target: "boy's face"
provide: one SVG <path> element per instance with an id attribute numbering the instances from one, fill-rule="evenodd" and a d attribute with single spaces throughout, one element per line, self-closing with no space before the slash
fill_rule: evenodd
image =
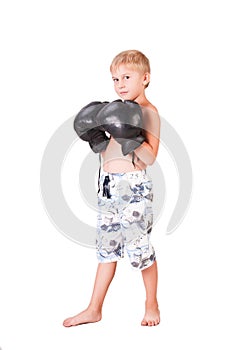
<path id="1" fill-rule="evenodd" d="M 114 83 L 114 87 L 116 92 L 121 99 L 126 100 L 135 100 L 144 94 L 144 90 L 149 81 L 150 77 L 149 73 L 143 73 L 139 70 L 135 70 L 135 68 L 129 65 L 122 64 L 116 69 L 112 71 L 112 78 Z"/>

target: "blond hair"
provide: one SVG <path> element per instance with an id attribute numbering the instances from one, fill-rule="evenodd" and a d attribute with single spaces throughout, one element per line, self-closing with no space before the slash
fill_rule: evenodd
<path id="1" fill-rule="evenodd" d="M 134 66 L 135 68 L 140 70 L 143 74 L 148 73 L 150 73 L 150 63 L 148 58 L 141 52 L 137 50 L 127 50 L 122 52 L 115 56 L 110 66 L 110 70 L 111 72 L 116 69 L 122 64 Z M 145 86 L 148 87 L 149 83 Z"/>

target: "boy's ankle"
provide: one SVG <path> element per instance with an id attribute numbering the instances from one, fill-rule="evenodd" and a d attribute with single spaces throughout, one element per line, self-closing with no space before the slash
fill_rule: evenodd
<path id="1" fill-rule="evenodd" d="M 102 312 L 102 305 L 100 305 L 90 304 L 88 307 L 88 309 L 92 312 L 97 314 L 101 314 Z"/>
<path id="2" fill-rule="evenodd" d="M 157 299 L 153 299 L 155 300 L 146 300 L 145 303 L 146 308 L 154 308 L 154 307 L 158 308 L 158 303 Z"/>

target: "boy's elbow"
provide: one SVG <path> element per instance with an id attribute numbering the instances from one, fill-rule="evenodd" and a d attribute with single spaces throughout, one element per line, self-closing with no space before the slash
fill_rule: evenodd
<path id="1" fill-rule="evenodd" d="M 157 150 L 152 150 L 151 148 L 147 148 L 147 155 L 146 159 L 147 157 L 146 161 L 147 165 L 152 165 L 155 161 L 157 157 Z"/>
<path id="2" fill-rule="evenodd" d="M 139 159 L 141 159 L 141 161 L 147 165 L 151 165 L 155 162 L 157 154 L 148 143 L 144 142 L 135 152 Z"/>
<path id="3" fill-rule="evenodd" d="M 156 157 L 157 156 L 153 155 L 152 156 L 148 158 L 147 166 L 148 165 L 153 165 L 156 159 Z"/>

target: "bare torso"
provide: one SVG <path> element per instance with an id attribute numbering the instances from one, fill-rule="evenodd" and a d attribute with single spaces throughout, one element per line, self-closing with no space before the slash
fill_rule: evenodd
<path id="1" fill-rule="evenodd" d="M 135 155 L 133 164 L 133 157 L 131 153 L 126 156 L 123 155 L 121 150 L 121 146 L 112 136 L 109 143 L 109 144 L 105 152 L 102 153 L 103 165 L 103 170 L 107 172 L 114 173 L 122 173 L 145 169 L 146 168 L 146 164 L 144 163 Z"/>
<path id="2" fill-rule="evenodd" d="M 110 173 L 122 173 L 129 172 L 146 169 L 147 165 L 151 165 L 155 159 L 158 151 L 159 138 L 160 122 L 157 110 L 156 109 L 142 108 L 143 114 L 143 124 L 144 134 L 146 141 L 139 147 L 135 150 L 133 159 L 132 153 L 125 156 L 122 153 L 121 146 L 112 136 L 107 148 L 102 154 L 103 170 Z"/>

